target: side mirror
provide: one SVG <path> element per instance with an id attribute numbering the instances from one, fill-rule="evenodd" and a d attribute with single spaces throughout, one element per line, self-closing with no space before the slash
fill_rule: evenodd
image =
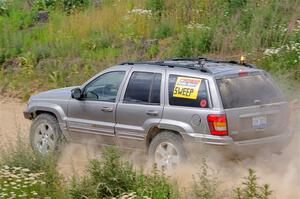
<path id="1" fill-rule="evenodd" d="M 71 92 L 71 97 L 77 100 L 79 100 L 82 96 L 82 92 L 80 88 L 74 88 Z"/>

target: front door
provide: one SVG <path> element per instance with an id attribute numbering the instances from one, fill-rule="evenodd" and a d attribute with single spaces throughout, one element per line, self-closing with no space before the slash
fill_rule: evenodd
<path id="1" fill-rule="evenodd" d="M 76 142 L 87 143 L 91 143 L 109 145 L 115 144 L 115 135 L 114 131 L 115 123 L 115 115 L 116 111 L 117 99 L 118 94 L 126 73 L 125 71 L 112 71 L 103 74 L 96 78 L 84 87 L 83 95 L 81 100 L 73 100 L 69 103 L 68 108 L 68 129 L 70 133 L 72 140 Z"/>
<path id="2" fill-rule="evenodd" d="M 153 126 L 158 125 L 162 117 L 163 111 L 163 97 L 162 93 L 164 89 L 163 83 L 164 79 L 164 70 L 160 69 L 155 69 L 151 72 L 147 72 L 150 70 L 142 70 L 141 67 L 133 70 L 130 75 L 130 78 L 127 83 L 127 86 L 122 93 L 122 96 L 117 108 L 117 112 L 116 119 L 117 117 L 117 122 L 115 130 L 117 136 L 118 144 L 124 147 L 135 148 L 141 148 L 145 146 L 145 142 L 146 134 L 149 129 L 149 127 Z"/>

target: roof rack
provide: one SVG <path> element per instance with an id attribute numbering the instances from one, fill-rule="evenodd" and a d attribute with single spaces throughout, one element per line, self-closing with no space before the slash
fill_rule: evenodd
<path id="1" fill-rule="evenodd" d="M 236 61 L 230 61 L 216 60 L 210 59 L 203 57 L 200 57 L 196 58 L 175 58 L 163 61 L 151 61 L 131 62 L 125 62 L 118 64 L 121 65 L 137 65 L 135 64 L 151 65 L 164 66 L 172 68 L 177 67 L 182 68 L 186 68 L 196 70 L 207 73 L 213 73 L 209 68 L 209 66 L 204 64 L 209 63 L 223 63 L 234 64 L 247 67 L 250 68 L 256 68 L 255 66 L 247 63 L 240 63 Z M 185 61 L 196 62 L 198 63 L 188 63 L 184 64 L 180 63 L 175 63 L 180 61 Z"/>
<path id="2" fill-rule="evenodd" d="M 176 67 L 185 68 L 196 70 L 198 70 L 202 72 L 208 73 L 212 73 L 208 68 L 201 64 L 184 64 L 186 65 L 181 64 L 171 63 L 167 63 L 164 61 L 146 61 L 142 62 L 144 61 L 140 62 L 125 62 L 118 64 L 121 65 L 131 65 L 140 64 L 151 65 L 164 66 L 172 68 Z"/>
<path id="3" fill-rule="evenodd" d="M 253 65 L 248 63 L 241 63 L 236 61 L 230 60 L 232 61 L 216 60 L 210 59 L 203 57 L 199 57 L 197 58 L 175 58 L 170 60 L 173 61 L 194 61 L 203 62 L 220 63 L 226 63 L 240 65 L 250 68 L 255 68 L 257 67 Z"/>

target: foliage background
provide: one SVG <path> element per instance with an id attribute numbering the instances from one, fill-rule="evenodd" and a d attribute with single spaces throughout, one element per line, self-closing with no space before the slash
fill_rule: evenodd
<path id="1" fill-rule="evenodd" d="M 284 82 L 288 80 L 290 86 L 285 87 L 292 91 L 300 80 L 300 0 L 179 0 L 175 1 L 169 0 L 37 0 L 0 0 L 0 93 L 16 97 L 27 99 L 32 93 L 53 88 L 81 84 L 91 76 L 105 68 L 122 61 L 135 60 L 154 60 L 177 57 L 205 56 L 228 60 L 239 59 L 240 55 L 245 54 L 248 61 L 256 64 L 260 67 L 267 70 Z"/>

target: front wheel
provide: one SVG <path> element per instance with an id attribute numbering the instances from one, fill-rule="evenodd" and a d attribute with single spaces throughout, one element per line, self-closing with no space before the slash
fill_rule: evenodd
<path id="1" fill-rule="evenodd" d="M 181 162 L 186 158 L 186 155 L 181 136 L 172 132 L 166 131 L 164 131 L 154 137 L 150 144 L 149 149 L 149 156 L 153 162 L 157 165 L 158 168 L 163 170 L 168 171 L 176 169 Z"/>
<path id="2" fill-rule="evenodd" d="M 34 120 L 31 126 L 30 131 L 30 142 L 33 149 L 43 155 L 46 155 L 50 153 L 56 152 L 59 148 L 61 144 L 61 135 L 62 135 L 57 119 L 53 116 L 49 114 L 39 114 Z"/>

